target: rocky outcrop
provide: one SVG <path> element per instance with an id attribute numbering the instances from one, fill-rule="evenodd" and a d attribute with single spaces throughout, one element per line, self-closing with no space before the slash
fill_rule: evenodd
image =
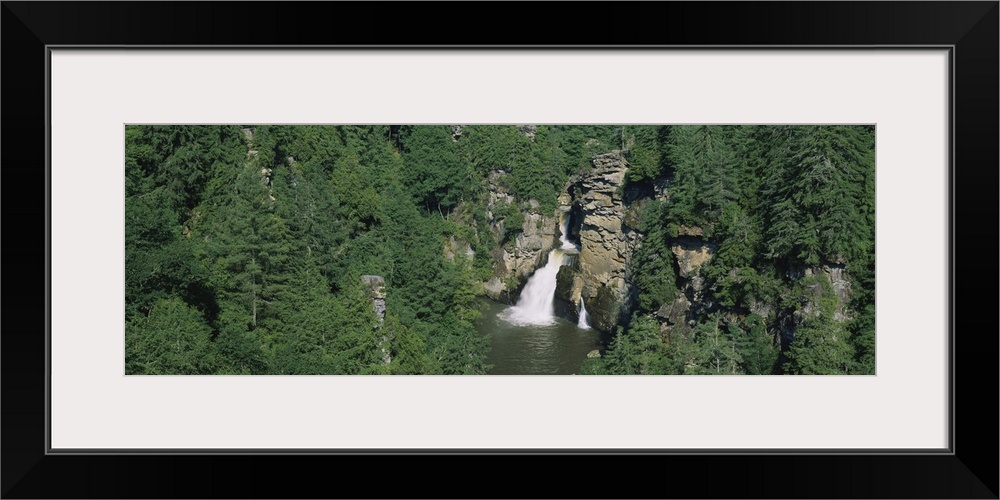
<path id="1" fill-rule="evenodd" d="M 579 306 L 582 295 L 584 284 L 583 276 L 579 269 L 578 255 L 564 257 L 567 263 L 561 266 L 556 276 L 556 286 L 554 306 L 555 313 L 574 322 L 579 321 Z"/>
<path id="2" fill-rule="evenodd" d="M 700 268 L 712 258 L 714 252 L 712 246 L 699 238 L 679 237 L 674 240 L 671 249 L 677 260 L 679 273 L 680 277 L 689 279 L 698 276 Z"/>
<path id="3" fill-rule="evenodd" d="M 363 275 L 360 280 L 367 288 L 368 293 L 373 305 L 373 309 L 376 315 L 378 321 L 376 329 L 381 329 L 384 322 L 386 310 L 385 300 L 386 296 L 383 277 L 375 275 Z M 387 364 L 391 363 L 392 358 L 390 350 L 387 345 L 389 340 L 384 334 L 379 343 L 379 348 L 384 363 Z"/>
<path id="4" fill-rule="evenodd" d="M 691 321 L 689 315 L 692 305 L 685 294 L 680 294 L 674 301 L 665 303 L 657 310 L 655 314 L 660 321 L 660 326 L 661 333 L 670 332 L 685 335 L 690 331 Z"/>
<path id="5" fill-rule="evenodd" d="M 466 241 L 457 239 L 452 234 L 446 242 L 443 256 L 454 263 L 456 255 L 464 255 L 469 261 L 473 260 L 475 253 L 472 248 L 470 243 Z"/>
<path id="6" fill-rule="evenodd" d="M 688 228 L 686 232 L 683 227 L 678 237 L 674 238 L 670 248 L 676 259 L 678 275 L 683 280 L 683 290 L 693 303 L 701 303 L 705 280 L 700 271 L 703 265 L 710 261 L 716 251 L 715 246 L 701 238 L 702 232 L 701 228 Z"/>
<path id="7" fill-rule="evenodd" d="M 487 190 L 489 197 L 487 201 L 487 208 L 486 217 L 495 223 L 503 223 L 502 219 L 498 220 L 498 211 L 506 206 L 514 203 L 515 199 L 504 184 L 504 178 L 509 174 L 504 170 L 495 170 L 490 172 L 487 178 Z"/>
<path id="8" fill-rule="evenodd" d="M 671 301 L 663 303 L 654 314 L 660 323 L 660 332 L 668 342 L 678 336 L 687 337 L 692 327 L 697 322 L 693 319 L 710 310 L 713 305 L 704 295 L 706 284 L 702 269 L 715 256 L 716 246 L 705 239 L 703 228 L 682 226 L 678 230 L 678 235 L 670 240 L 669 247 L 676 263 L 679 291 L 678 295 Z"/>
<path id="9" fill-rule="evenodd" d="M 833 318 L 837 321 L 848 321 L 850 318 L 845 311 L 850 300 L 851 292 L 851 284 L 847 276 L 844 264 L 829 264 L 813 269 L 813 273 L 823 276 L 829 281 L 838 299 Z"/>
<path id="10" fill-rule="evenodd" d="M 496 241 L 503 242 L 508 232 L 509 217 L 503 214 L 518 213 L 522 219 L 518 231 L 514 231 L 515 236 L 498 247 L 490 255 L 493 266 L 493 276 L 484 285 L 485 293 L 494 300 L 510 301 L 536 269 L 544 264 L 547 254 L 558 242 L 559 231 L 557 217 L 539 213 L 539 204 L 534 199 L 519 203 L 504 185 L 503 178 L 508 174 L 504 171 L 500 170 L 489 173 L 488 180 L 487 218 L 490 222 L 490 228 Z"/>
<path id="11" fill-rule="evenodd" d="M 806 278 L 817 276 L 821 277 L 829 283 L 836 297 L 836 303 L 833 315 L 833 320 L 842 322 L 850 319 L 845 311 L 850 298 L 851 284 L 846 274 L 845 266 L 841 264 L 825 264 L 823 265 L 804 269 L 802 276 Z M 819 301 L 822 297 L 822 289 L 813 290 L 813 296 L 803 307 L 801 312 L 805 315 L 819 314 Z"/>
<path id="12" fill-rule="evenodd" d="M 524 216 L 521 233 L 516 236 L 512 252 L 504 249 L 503 258 L 504 264 L 509 273 L 513 273 L 513 277 L 519 279 L 528 277 L 539 267 L 544 264 L 544 259 L 548 253 L 555 245 L 558 239 L 556 219 L 532 212 L 527 212 Z"/>
<path id="13" fill-rule="evenodd" d="M 780 312 L 777 319 L 782 345 L 786 346 L 795 340 L 795 332 L 808 317 L 817 317 L 822 314 L 824 298 L 830 298 L 828 289 L 832 289 L 834 301 L 832 319 L 838 322 L 850 321 L 851 317 L 847 308 L 851 297 L 851 284 L 843 262 L 825 263 L 818 266 L 788 270 L 786 276 L 791 282 L 803 285 L 806 293 L 803 305 L 789 314 Z"/>
<path id="14" fill-rule="evenodd" d="M 637 230 L 627 222 L 627 210 L 622 197 L 622 187 L 628 168 L 628 163 L 619 151 L 593 157 L 591 171 L 571 180 L 569 191 L 573 200 L 573 226 L 578 226 L 580 247 L 579 268 L 583 284 L 581 295 L 586 305 L 593 327 L 603 331 L 612 331 L 624 321 L 631 305 L 632 285 L 626 281 L 626 268 L 641 237 Z"/>
<path id="15" fill-rule="evenodd" d="M 254 137 L 254 130 L 250 128 L 241 129 L 247 149 L 247 157 L 248 165 L 252 165 L 256 166 L 258 163 L 258 152 L 255 148 L 253 141 Z M 271 202 L 277 201 L 273 195 L 272 178 L 272 169 L 262 165 L 259 172 L 261 185 L 268 189 L 268 197 Z"/>
<path id="16" fill-rule="evenodd" d="M 494 300 L 501 300 L 504 298 L 507 291 L 504 284 L 499 277 L 495 276 L 489 279 L 488 281 L 483 284 L 484 291 L 487 296 Z"/>
<path id="17" fill-rule="evenodd" d="M 556 289 L 557 299 L 563 300 L 570 304 L 578 305 L 582 295 L 584 284 L 583 277 L 578 269 L 576 265 L 564 265 L 559 270 L 557 274 L 557 285 Z"/>
<path id="18" fill-rule="evenodd" d="M 516 127 L 519 132 L 529 138 L 533 143 L 537 132 L 537 125 L 517 125 Z"/>
<path id="19" fill-rule="evenodd" d="M 386 308 L 385 303 L 386 295 L 384 285 L 384 278 L 376 275 L 365 275 L 361 276 L 362 283 L 366 286 L 373 305 L 373 310 L 375 311 L 379 326 L 384 322 Z"/>

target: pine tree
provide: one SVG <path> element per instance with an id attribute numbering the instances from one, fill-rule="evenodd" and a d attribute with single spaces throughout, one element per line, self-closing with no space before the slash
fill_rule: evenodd
<path id="1" fill-rule="evenodd" d="M 683 370 L 684 358 L 664 342 L 660 335 L 658 322 L 647 316 L 633 317 L 628 330 L 620 327 L 601 361 L 602 366 L 598 369 L 591 367 L 589 372 L 621 375 L 634 374 L 648 375 L 657 374 L 676 374 Z"/>
<path id="2" fill-rule="evenodd" d="M 200 313 L 178 299 L 165 299 L 157 302 L 150 310 L 148 316 L 135 318 L 126 323 L 125 338 L 125 352 L 126 374 L 154 375 L 159 374 L 208 374 L 214 370 L 214 356 L 213 347 L 210 341 L 211 330 L 205 323 Z"/>
<path id="3" fill-rule="evenodd" d="M 772 175 L 766 180 L 764 206 L 768 215 L 768 250 L 771 257 L 791 258 L 807 265 L 816 265 L 822 260 L 834 262 L 849 262 L 870 253 L 874 244 L 874 140 L 870 130 L 862 127 L 832 126 L 812 126 L 808 127 L 789 127 L 782 136 L 783 141 L 771 159 Z"/>
<path id="4" fill-rule="evenodd" d="M 643 211 L 640 224 L 645 236 L 642 244 L 636 251 L 630 267 L 630 279 L 635 282 L 638 290 L 638 308 L 640 312 L 654 312 L 666 303 L 672 302 L 677 295 L 676 277 L 673 266 L 674 257 L 667 243 L 666 228 L 659 223 L 662 217 L 663 207 L 659 202 L 653 202 Z"/>
<path id="5" fill-rule="evenodd" d="M 732 338 L 739 333 L 738 328 L 726 330 L 722 323 L 722 319 L 718 313 L 713 313 L 704 322 L 697 325 L 692 331 L 697 349 L 696 366 L 686 367 L 685 373 L 723 375 L 721 374 L 733 375 L 739 373 L 739 368 L 744 362 L 741 353 L 737 351 L 737 347 Z"/>
<path id="6" fill-rule="evenodd" d="M 325 354 L 324 363 L 331 374 L 360 374 L 377 372 L 383 362 L 380 349 L 382 336 L 377 330 L 377 322 L 371 300 L 359 279 L 355 285 L 346 287 L 336 299 L 333 323 L 337 325 L 335 334 Z"/>
<path id="7" fill-rule="evenodd" d="M 403 182 L 409 189 L 414 199 L 428 211 L 448 211 L 463 199 L 467 176 L 464 166 L 459 160 L 448 128 L 443 126 L 420 126 L 409 128 L 403 138 L 404 150 L 404 170 Z"/>
<path id="8" fill-rule="evenodd" d="M 803 307 L 798 310 L 803 320 L 794 330 L 794 338 L 785 353 L 787 360 L 784 366 L 784 372 L 790 374 L 849 374 L 853 372 L 855 350 L 851 344 L 850 333 L 843 323 L 833 318 L 837 303 L 837 298 L 829 282 L 823 277 L 813 276 L 802 279 L 802 284 L 804 288 Z"/>
<path id="9" fill-rule="evenodd" d="M 671 128 L 671 142 L 667 149 L 668 160 L 674 171 L 674 187 L 671 197 L 671 215 L 678 223 L 700 225 L 716 221 L 726 207 L 739 198 L 739 187 L 737 181 L 738 161 L 731 143 L 732 128 L 717 126 L 676 126 Z"/>
<path id="10" fill-rule="evenodd" d="M 744 373 L 754 375 L 769 375 L 775 372 L 777 365 L 780 350 L 780 346 L 776 345 L 772 336 L 767 332 L 765 323 L 763 318 L 756 314 L 751 314 L 744 319 L 744 327 L 740 327 L 736 322 L 731 322 L 728 327 L 729 335 L 740 354 L 741 368 Z"/>
<path id="11" fill-rule="evenodd" d="M 322 374 L 330 372 L 324 361 L 341 327 L 337 313 L 337 304 L 324 277 L 320 273 L 314 260 L 308 256 L 283 291 L 271 305 L 275 312 L 274 317 L 269 321 L 272 334 L 271 365 L 277 373 L 300 374 Z"/>

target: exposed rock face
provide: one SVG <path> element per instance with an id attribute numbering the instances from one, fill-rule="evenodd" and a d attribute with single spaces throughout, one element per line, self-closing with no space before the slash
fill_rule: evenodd
<path id="1" fill-rule="evenodd" d="M 845 321 L 850 319 L 845 313 L 845 308 L 850 300 L 851 290 L 851 284 L 846 274 L 845 266 L 842 264 L 834 264 L 830 265 L 824 265 L 816 271 L 826 277 L 830 282 L 834 291 L 838 298 L 838 303 L 834 315 L 834 320 L 839 321 Z"/>
<path id="2" fill-rule="evenodd" d="M 622 322 L 630 306 L 631 286 L 626 280 L 626 268 L 631 256 L 641 237 L 637 231 L 626 222 L 626 207 L 621 195 L 621 187 L 629 166 L 619 151 L 594 157 L 591 171 L 574 180 L 569 190 L 574 196 L 574 206 L 579 208 L 579 233 L 580 249 L 579 268 L 583 283 L 581 294 L 586 304 L 593 327 L 603 331 L 613 331 Z"/>
<path id="3" fill-rule="evenodd" d="M 386 307 L 385 302 L 386 295 L 384 285 L 384 278 L 376 275 L 363 275 L 361 278 L 362 283 L 367 286 L 369 293 L 378 322 L 376 329 L 381 329 L 385 318 Z M 385 364 L 390 364 L 392 359 L 390 350 L 387 344 L 389 339 L 384 334 L 379 343 L 379 349 Z"/>
<path id="4" fill-rule="evenodd" d="M 682 228 L 678 237 L 674 239 L 670 247 L 677 260 L 678 275 L 682 280 L 682 292 L 689 301 L 689 310 L 693 305 L 696 313 L 701 313 L 711 308 L 712 304 L 704 302 L 703 295 L 705 284 L 705 279 L 701 273 L 702 266 L 709 262 L 713 256 L 716 249 L 715 245 L 704 241 L 700 235 L 704 233 L 701 228 Z"/>
<path id="5" fill-rule="evenodd" d="M 247 148 L 247 158 L 256 158 L 258 155 L 258 151 L 254 149 L 253 138 L 254 140 L 254 130 L 250 128 L 241 129 Z"/>
<path id="6" fill-rule="evenodd" d="M 556 314 L 567 318 L 573 321 L 579 321 L 579 307 L 584 285 L 583 277 L 579 270 L 578 261 L 575 256 L 572 258 L 567 257 L 569 263 L 562 266 L 557 273 L 556 280 L 555 302 L 554 307 Z"/>
<path id="7" fill-rule="evenodd" d="M 537 131 L 537 125 L 518 125 L 516 127 L 518 131 L 527 137 L 533 142 L 535 138 Z"/>
<path id="8" fill-rule="evenodd" d="M 519 279 L 528 277 L 539 267 L 544 264 L 544 260 L 548 253 L 555 245 L 558 239 L 557 230 L 557 222 L 555 217 L 547 217 L 537 213 L 529 212 L 524 215 L 524 221 L 522 225 L 522 232 L 516 237 L 513 252 L 504 251 L 504 263 L 509 272 L 513 272 L 514 277 Z"/>
<path id="9" fill-rule="evenodd" d="M 475 254 L 470 244 L 466 241 L 462 240 L 457 240 L 453 235 L 445 242 L 444 257 L 453 262 L 455 261 L 455 255 L 463 255 L 471 261 L 474 257 Z"/>
<path id="10" fill-rule="evenodd" d="M 254 149 L 254 130 L 249 128 L 241 129 L 247 149 L 247 165 L 257 165 L 258 151 Z M 269 200 L 272 202 L 277 201 L 273 195 L 272 182 L 272 169 L 265 167 L 260 167 L 260 179 L 261 185 L 267 188 Z"/>
<path id="11" fill-rule="evenodd" d="M 539 205 L 536 200 L 529 200 L 516 209 L 524 215 L 520 231 L 512 241 L 493 251 L 490 257 L 493 264 L 493 277 L 484 284 L 486 294 L 495 300 L 510 300 L 512 295 L 520 289 L 535 270 L 544 264 L 547 254 L 558 242 L 558 219 L 554 216 L 547 216 L 537 212 Z M 504 206 L 516 203 L 515 199 L 503 185 L 502 179 L 508 174 L 504 171 L 493 171 L 488 178 L 487 218 L 491 220 L 491 229 L 496 240 L 500 241 L 505 233 L 507 221 L 498 215 Z"/>
<path id="12" fill-rule="evenodd" d="M 846 275 L 844 264 L 824 264 L 824 265 L 812 268 L 805 269 L 803 273 L 805 277 L 817 276 L 821 276 L 827 280 L 831 285 L 834 292 L 837 297 L 837 303 L 833 318 L 836 321 L 845 321 L 850 319 L 845 313 L 845 309 L 850 299 L 851 284 Z M 817 309 L 815 303 L 811 302 L 803 307 L 803 313 L 809 314 L 813 310 Z"/>
<path id="13" fill-rule="evenodd" d="M 487 296 L 494 300 L 501 300 L 505 291 L 504 285 L 498 277 L 494 276 L 484 283 L 484 290 Z"/>
<path id="14" fill-rule="evenodd" d="M 661 332 L 669 331 L 685 335 L 690 331 L 688 314 L 692 306 L 685 295 L 681 294 L 672 302 L 665 303 L 657 310 L 656 315 L 661 321 Z"/>
<path id="15" fill-rule="evenodd" d="M 699 272 L 700 267 L 709 261 L 712 257 L 714 253 L 714 246 L 705 242 L 700 238 L 687 236 L 685 237 L 680 236 L 674 240 L 671 249 L 677 259 L 679 275 L 683 278 L 691 279 L 699 277 Z"/>
<path id="16" fill-rule="evenodd" d="M 565 265 L 559 268 L 557 276 L 557 285 L 556 290 L 557 298 L 564 300 L 571 304 L 578 304 L 583 292 L 584 282 L 581 274 L 575 265 Z"/>
<path id="17" fill-rule="evenodd" d="M 846 309 L 850 299 L 851 291 L 851 284 L 843 263 L 829 263 L 814 267 L 788 271 L 786 277 L 794 281 L 817 276 L 828 281 L 836 297 L 836 302 L 832 320 L 840 322 L 847 321 L 851 319 Z M 806 302 L 802 307 L 791 314 L 783 317 L 779 317 L 781 341 L 785 345 L 794 340 L 796 330 L 808 316 L 816 317 L 821 314 L 821 301 L 825 292 L 824 287 L 814 281 L 805 289 L 810 293 Z"/>
<path id="18" fill-rule="evenodd" d="M 452 125 L 451 128 L 452 133 L 452 137 L 454 141 L 458 141 L 462 135 L 462 131 L 465 126 L 463 125 Z"/>
<path id="19" fill-rule="evenodd" d="M 487 218 L 493 220 L 497 209 L 504 205 L 514 203 L 514 196 L 509 193 L 502 180 L 508 173 L 503 170 L 496 170 L 489 173 L 487 183 L 487 187 L 489 195 L 489 199 L 487 203 Z"/>
<path id="20" fill-rule="evenodd" d="M 703 228 L 681 226 L 676 237 L 670 243 L 670 248 L 676 260 L 679 280 L 680 293 L 673 301 L 662 304 L 655 314 L 660 321 L 660 332 L 668 341 L 678 335 L 686 337 L 694 323 L 693 318 L 708 311 L 713 305 L 704 298 L 705 280 L 701 272 L 702 267 L 712 259 L 717 247 L 703 239 Z"/>
<path id="21" fill-rule="evenodd" d="M 372 301 L 374 310 L 378 319 L 380 326 L 384 320 L 385 312 L 385 300 L 386 296 L 384 286 L 384 278 L 376 275 L 363 275 L 360 280 L 367 286 L 369 292 L 369 296 Z"/>

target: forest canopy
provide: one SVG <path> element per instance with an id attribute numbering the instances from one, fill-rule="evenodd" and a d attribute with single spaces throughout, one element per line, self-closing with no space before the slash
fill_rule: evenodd
<path id="1" fill-rule="evenodd" d="M 623 125 L 375 125 L 353 126 L 273 125 L 130 125 L 125 128 L 125 361 L 128 374 L 487 374 L 491 337 L 476 329 L 490 281 L 502 280 L 513 301 L 522 283 L 505 274 L 504 259 L 521 251 L 527 223 L 553 217 L 580 181 L 593 173 L 595 156 L 614 152 L 628 164 L 618 189 L 622 220 L 638 241 L 628 253 L 622 319 L 599 356 L 581 361 L 583 374 L 873 374 L 875 369 L 875 126 Z M 708 257 L 691 270 L 678 260 L 694 247 Z"/>

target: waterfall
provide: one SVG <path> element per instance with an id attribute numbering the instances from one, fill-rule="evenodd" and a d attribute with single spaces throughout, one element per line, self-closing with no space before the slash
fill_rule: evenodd
<path id="1" fill-rule="evenodd" d="M 567 213 L 562 216 L 561 230 L 561 234 L 559 239 L 562 245 L 561 246 L 562 249 L 571 250 L 580 250 L 574 243 L 569 240 L 569 228 L 570 218 Z"/>
<path id="2" fill-rule="evenodd" d="M 588 317 L 583 298 L 581 296 L 580 302 L 580 306 L 578 323 L 578 327 L 582 329 L 589 329 L 590 327 L 588 323 Z"/>
<path id="3" fill-rule="evenodd" d="M 544 267 L 536 270 L 534 274 L 530 277 L 523 290 L 516 305 L 509 308 L 500 313 L 500 317 L 510 323 L 518 325 L 526 325 L 547 326 L 555 324 L 555 317 L 553 304 L 557 282 L 556 277 L 559 269 L 564 263 L 568 254 L 577 252 L 578 248 L 574 243 L 569 240 L 569 215 L 564 213 L 561 227 L 562 233 L 559 238 L 561 246 L 552 250 L 548 256 L 548 261 Z M 585 325 L 585 321 L 580 322 Z"/>
<path id="4" fill-rule="evenodd" d="M 558 248 L 550 252 L 547 263 L 544 268 L 537 269 L 527 282 L 516 305 L 502 312 L 500 317 L 511 323 L 519 325 L 537 325 L 542 326 L 553 325 L 555 321 L 553 303 L 556 286 L 556 276 L 565 256 L 565 250 Z"/>

